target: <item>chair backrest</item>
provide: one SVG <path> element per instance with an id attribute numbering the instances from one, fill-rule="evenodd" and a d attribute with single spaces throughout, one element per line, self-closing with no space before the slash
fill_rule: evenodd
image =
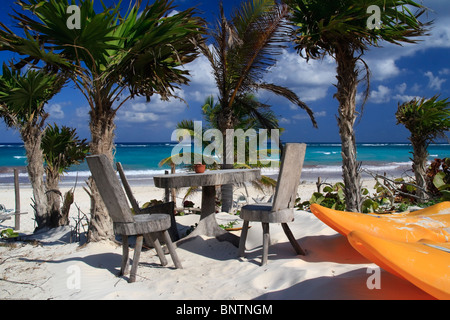
<path id="1" fill-rule="evenodd" d="M 109 214 L 114 222 L 122 222 L 120 223 L 134 222 L 134 219 L 124 191 L 110 160 L 104 155 L 94 155 L 86 158 L 89 167 L 98 190 L 107 209 Z"/>
<path id="2" fill-rule="evenodd" d="M 275 194 L 272 207 L 272 211 L 276 211 L 289 208 L 294 208 L 297 191 L 299 185 L 306 149 L 306 144 L 294 143 L 287 143 L 284 149 L 282 157 Z"/>
<path id="3" fill-rule="evenodd" d="M 118 172 L 127 196 L 130 202 L 135 213 L 135 214 L 139 214 L 140 212 L 140 208 L 133 194 L 130 186 L 126 177 L 122 166 L 120 162 L 116 163 L 117 170 Z"/>

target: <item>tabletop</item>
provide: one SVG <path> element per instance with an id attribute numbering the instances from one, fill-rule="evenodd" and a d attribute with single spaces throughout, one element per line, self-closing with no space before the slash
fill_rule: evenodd
<path id="1" fill-rule="evenodd" d="M 239 183 L 256 180 L 261 178 L 261 173 L 260 169 L 227 169 L 225 170 L 212 170 L 201 173 L 189 172 L 154 176 L 154 183 L 156 187 L 163 188 L 175 188 L 195 186 L 214 186 L 218 185 Z"/>

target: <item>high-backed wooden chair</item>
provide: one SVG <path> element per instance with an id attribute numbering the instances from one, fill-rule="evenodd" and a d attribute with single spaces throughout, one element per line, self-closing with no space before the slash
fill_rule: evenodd
<path id="1" fill-rule="evenodd" d="M 306 150 L 306 144 L 292 143 L 287 143 L 283 152 L 275 194 L 272 202 L 247 205 L 241 208 L 240 217 L 244 220 L 239 247 L 239 255 L 243 256 L 245 252 L 245 244 L 250 220 L 251 221 L 261 222 L 263 230 L 263 252 L 261 265 L 266 265 L 268 258 L 268 252 L 270 239 L 269 230 L 269 223 L 281 223 L 283 229 L 293 247 L 297 254 L 301 255 L 305 255 L 305 253 L 296 240 L 287 224 L 294 220 L 294 207 Z"/>
<path id="2" fill-rule="evenodd" d="M 136 278 L 136 274 L 143 243 L 144 236 L 148 236 L 152 237 L 159 257 L 163 265 L 167 264 L 163 252 L 156 234 L 161 233 L 164 238 L 168 249 L 176 268 L 182 268 L 174 247 L 167 230 L 171 227 L 171 222 L 170 215 L 166 214 L 145 214 L 133 215 L 127 201 L 126 196 L 114 169 L 111 162 L 105 155 L 97 155 L 87 157 L 87 162 L 96 185 L 109 214 L 113 221 L 113 226 L 115 234 L 121 236 L 123 249 L 121 270 L 119 275 L 125 275 L 129 267 L 129 254 L 128 236 L 136 236 L 136 242 L 129 282 L 134 282 Z"/>
<path id="3" fill-rule="evenodd" d="M 124 189 L 135 213 L 138 214 L 147 214 L 162 213 L 169 214 L 171 219 L 171 226 L 168 231 L 172 241 L 174 242 L 179 240 L 180 238 L 176 225 L 175 214 L 175 202 L 169 202 L 152 206 L 145 208 L 139 207 L 138 203 L 135 198 L 133 194 L 130 186 L 126 177 L 122 164 L 119 162 L 116 163 L 117 170 L 121 179 Z"/>

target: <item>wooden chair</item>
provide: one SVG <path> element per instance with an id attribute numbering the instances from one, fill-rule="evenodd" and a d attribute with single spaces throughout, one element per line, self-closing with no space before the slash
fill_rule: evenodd
<path id="1" fill-rule="evenodd" d="M 87 162 L 98 190 L 113 221 L 114 234 L 121 236 L 123 249 L 121 270 L 119 276 L 125 275 L 128 271 L 129 265 L 129 254 L 128 236 L 136 236 L 136 242 L 129 282 L 134 282 L 136 278 L 136 274 L 143 243 L 144 236 L 149 238 L 153 241 L 162 265 L 167 265 L 164 254 L 156 234 L 162 234 L 168 249 L 176 268 L 182 268 L 174 247 L 167 230 L 171 227 L 171 222 L 170 215 L 166 214 L 143 214 L 133 215 L 127 200 L 123 189 L 109 159 L 104 155 L 87 156 Z"/>
<path id="2" fill-rule="evenodd" d="M 169 202 L 145 208 L 140 208 L 133 194 L 130 186 L 126 177 L 122 166 L 119 161 L 116 166 L 124 188 L 128 198 L 131 204 L 133 209 L 136 214 L 147 214 L 162 213 L 169 214 L 171 219 L 171 226 L 168 231 L 172 241 L 174 242 L 180 239 L 177 227 L 176 228 L 175 211 L 175 206 L 174 202 Z"/>
<path id="3" fill-rule="evenodd" d="M 306 144 L 291 143 L 287 143 L 285 147 L 281 162 L 278 179 L 273 202 L 262 204 L 261 203 L 242 206 L 240 216 L 244 221 L 239 246 L 239 256 L 243 256 L 245 252 L 245 244 L 249 225 L 249 221 L 256 221 L 262 223 L 263 231 L 263 252 L 261 265 L 266 265 L 268 258 L 268 251 L 270 239 L 269 230 L 269 223 L 281 223 L 282 227 L 290 242 L 297 254 L 301 255 L 305 255 L 305 253 L 296 240 L 287 224 L 294 220 L 294 208 L 297 190 L 300 180 L 306 148 Z"/>

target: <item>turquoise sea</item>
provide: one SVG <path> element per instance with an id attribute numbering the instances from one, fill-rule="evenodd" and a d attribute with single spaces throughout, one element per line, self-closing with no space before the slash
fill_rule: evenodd
<path id="1" fill-rule="evenodd" d="M 116 160 L 122 163 L 131 183 L 151 183 L 153 175 L 162 174 L 169 167 L 159 167 L 158 165 L 161 160 L 171 155 L 172 150 L 177 144 L 173 142 L 164 142 L 160 143 L 116 143 Z M 412 174 L 411 169 L 412 146 L 407 143 L 359 143 L 357 147 L 357 159 L 362 162 L 362 167 L 381 174 L 385 172 L 389 175 L 396 176 L 407 174 Z M 313 143 L 308 144 L 302 176 L 302 180 L 316 180 L 319 176 L 325 179 L 339 179 L 341 175 L 341 156 L 339 143 Z M 10 144 L 0 144 L 0 185 L 11 184 L 13 180 L 13 167 L 20 167 L 20 180 L 23 184 L 28 182 L 27 174 L 25 169 L 26 163 L 25 151 L 22 144 L 8 143 Z M 73 184 L 75 180 L 84 181 L 90 175 L 87 165 L 83 164 L 72 167 L 70 171 L 63 179 L 62 184 Z M 431 144 L 428 149 L 430 162 L 435 158 L 450 157 L 450 144 Z M 273 170 L 267 169 L 264 174 L 277 174 Z"/>

